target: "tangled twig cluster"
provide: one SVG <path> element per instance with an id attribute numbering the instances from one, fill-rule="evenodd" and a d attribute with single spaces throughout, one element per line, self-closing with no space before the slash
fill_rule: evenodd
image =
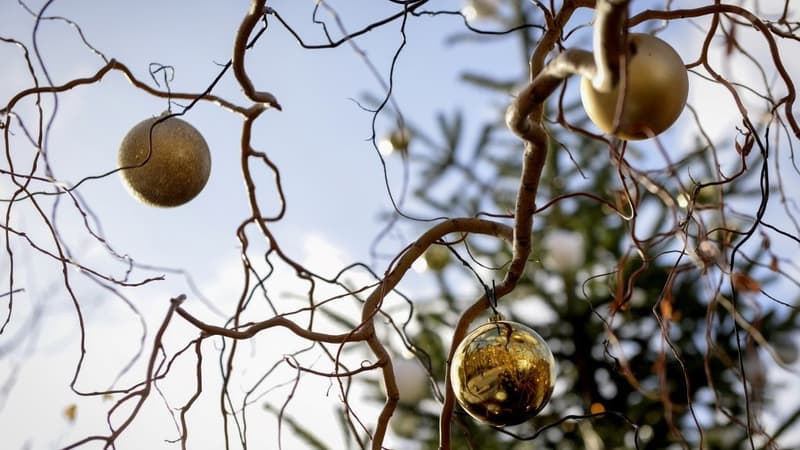
<path id="1" fill-rule="evenodd" d="M 321 377 L 336 384 L 346 427 L 361 448 L 382 449 L 401 398 L 395 371 L 396 353 L 389 341 L 396 336 L 423 361 L 431 356 L 413 342 L 405 326 L 386 306 L 414 265 L 432 246 L 463 247 L 471 253 L 470 240 L 482 236 L 501 242 L 503 258 L 489 262 L 474 255 L 459 260 L 471 267 L 498 264 L 499 283 L 460 308 L 451 328 L 446 361 L 477 319 L 523 290 L 536 270 L 538 219 L 571 202 L 585 201 L 625 224 L 626 238 L 608 273 L 586 275 L 583 289 L 599 280 L 610 280 L 607 306 L 591 305 L 593 318 L 603 324 L 601 339 L 611 366 L 642 396 L 660 402 L 670 421 L 676 409 L 688 408 L 703 447 L 704 427 L 693 406 L 692 381 L 673 326 L 682 308 L 677 287 L 688 275 L 705 275 L 707 307 L 702 363 L 719 412 L 744 429 L 751 448 L 777 445 L 759 421 L 757 411 L 763 400 L 763 366 L 746 367 L 753 347 L 765 348 L 779 366 L 788 366 L 761 329 L 757 306 L 741 304 L 757 294 L 795 314 L 798 299 L 770 293 L 766 286 L 775 277 L 779 285 L 799 286 L 800 269 L 790 256 L 800 244 L 797 205 L 791 192 L 800 177 L 792 150 L 800 135 L 795 110 L 796 88 L 779 43 L 800 41 L 789 0 L 779 16 L 767 21 L 756 8 L 718 2 L 697 8 L 643 10 L 628 18 L 628 0 L 581 0 L 513 2 L 530 22 L 509 22 L 502 30 L 482 31 L 464 17 L 465 30 L 473 37 L 525 34 L 529 53 L 526 83 L 515 91 L 504 118 L 509 146 L 524 149 L 516 158 L 519 169 L 510 210 L 479 208 L 461 216 L 448 211 L 435 220 L 423 220 L 406 211 L 405 186 L 399 196 L 385 180 L 394 215 L 382 236 L 403 223 L 426 227 L 376 274 L 366 263 L 349 264 L 331 278 L 315 272 L 284 248 L 274 226 L 287 220 L 287 202 L 281 170 L 271 154 L 254 145 L 253 126 L 281 109 L 280 93 L 269 93 L 249 71 L 247 62 L 259 57 L 256 44 L 271 26 L 281 25 L 303 49 L 326 50 L 348 44 L 366 63 L 387 91 L 371 112 L 372 142 L 376 147 L 376 123 L 392 110 L 403 129 L 407 121 L 393 96 L 395 71 L 403 46 L 394 51 L 387 80 L 357 44 L 359 38 L 389 26 L 400 26 L 404 45 L 409 21 L 444 18 L 463 13 L 433 9 L 432 0 L 390 1 L 395 11 L 350 33 L 330 2 L 317 1 L 312 22 L 321 25 L 326 41 L 317 44 L 305 37 L 279 9 L 263 0 L 252 0 L 234 35 L 231 58 L 201 93 L 172 90 L 165 66 L 158 66 L 152 74 L 155 86 L 141 79 L 122 61 L 108 57 L 89 42 L 79 24 L 67 18 L 47 15 L 52 0 L 36 12 L 20 2 L 35 18 L 34 36 L 40 24 L 50 20 L 66 22 L 102 62 L 91 74 L 56 83 L 51 79 L 36 44 L 0 34 L 1 45 L 15 48 L 27 68 L 31 85 L 0 101 L 5 162 L 0 174 L 11 191 L 3 193 L 4 264 L 9 268 L 0 297 L 5 306 L 0 335 L 5 337 L 17 317 L 15 306 L 24 293 L 18 281 L 23 264 L 16 255 L 20 244 L 60 266 L 60 284 L 72 303 L 80 332 L 80 355 L 73 369 L 71 389 L 80 396 L 115 396 L 107 411 L 108 433 L 87 436 L 64 447 L 73 449 L 96 442 L 113 449 L 153 398 L 181 360 L 195 358 L 193 390 L 180 406 L 170 405 L 182 448 L 188 448 L 193 410 L 202 396 L 218 395 L 226 449 L 237 440 L 247 448 L 247 415 L 272 368 L 237 402 L 233 393 L 243 344 L 280 327 L 308 346 L 273 363 L 295 371 L 284 404 L 276 413 L 280 424 L 293 422 L 284 412 L 303 376 Z M 116 379 L 126 375 L 137 361 L 147 366 L 139 381 L 125 388 L 82 390 L 79 381 L 90 346 L 85 321 L 86 298 L 75 288 L 76 278 L 91 280 L 99 289 L 121 299 L 148 329 L 143 315 L 126 292 L 163 281 L 164 275 L 140 278 L 135 275 L 153 269 L 193 278 L 179 270 L 148 267 L 115 248 L 102 233 L 102 213 L 81 196 L 82 186 L 115 175 L 120 169 L 84 174 L 75 184 L 61 182 L 48 140 L 57 116 L 59 94 L 99 85 L 119 73 L 143 96 L 189 103 L 174 115 L 185 115 L 201 103 L 214 104 L 243 120 L 238 140 L 239 164 L 249 211 L 236 230 L 241 258 L 242 285 L 232 312 L 223 312 L 197 291 L 175 294 L 154 334 L 141 338 L 138 352 Z M 607 91 L 626 83 L 626 30 L 641 25 L 689 22 L 707 18 L 703 45 L 686 65 L 695 81 L 723 86 L 742 119 L 736 137 L 719 144 L 707 135 L 694 105 L 689 105 L 701 142 L 678 160 L 658 137 L 651 143 L 667 164 L 651 170 L 632 162 L 633 144 L 592 131 L 570 105 L 567 81 L 571 76 L 591 78 L 596 89 Z M 634 302 L 639 281 L 667 266 L 659 296 L 648 307 L 658 326 L 658 356 L 652 367 L 660 386 L 648 384 L 624 348 L 624 316 Z M 616 177 L 616 188 L 600 193 L 574 186 L 557 192 L 547 175 L 562 155 L 573 157 L 576 179 L 583 175 L 575 147 L 582 139 L 608 151 L 604 164 Z M 121 277 L 80 259 L 74 238 L 61 232 L 56 216 L 64 208 L 82 217 L 84 234 L 128 268 Z M 745 55 L 762 72 L 765 86 L 744 86 L 726 78 L 712 61 L 712 43 L 722 37 L 730 54 Z M 286 267 L 303 285 L 305 306 L 289 310 L 272 300 L 264 288 L 276 266 Z M 385 401 L 376 417 L 363 417 L 353 393 L 354 380 L 377 376 L 385 388 Z M 438 436 L 439 448 L 451 449 L 458 412 L 448 377 L 441 384 Z M 611 416 L 627 421 L 638 433 L 639 426 L 625 412 L 612 409 L 561 415 L 525 436 L 498 429 L 517 439 L 534 439 L 565 422 Z M 739 415 L 714 388 L 717 361 L 737 374 L 745 411 Z M 567 47 L 575 12 L 593 8 L 593 52 Z M 358 305 L 360 317 L 341 317 L 337 331 L 321 331 L 318 317 L 329 317 L 338 304 Z M 218 342 L 219 393 L 205 391 L 209 342 Z M 759 202 L 753 213 L 742 212 L 736 199 L 727 199 L 724 188 L 739 184 L 756 188 L 747 199 Z M 767 59 L 752 56 L 735 34 L 743 28 L 752 29 L 766 49 Z M 735 356 L 718 347 L 721 308 L 731 318 Z M 215 94 L 219 83 L 232 76 L 246 99 L 244 105 Z M 706 179 L 687 183 L 682 174 L 690 161 L 710 160 Z M 468 175 L 485 194 L 497 180 L 482 182 L 472 169 L 451 158 L 447 166 Z M 24 209 L 46 233 L 42 238 L 15 224 Z M 301 354 L 312 348 L 328 362 L 328 370 L 302 361 Z M 168 336 L 173 328 L 190 326 L 194 338 L 175 344 Z M 270 207 L 259 190 L 265 173 L 272 177 Z M 354 346 L 368 356 L 354 368 L 345 355 Z M 186 299 L 201 299 L 215 316 L 206 319 Z M 738 170 L 727 174 L 730 159 L 719 145 L 732 145 Z M 685 383 L 686 398 L 675 399 L 667 385 Z M 783 223 L 776 224 L 767 219 L 776 197 Z M 329 12 L 342 36 L 336 38 L 320 15 Z M 669 422 L 677 441 L 689 446 L 679 423 Z M 370 281 L 354 285 L 347 275 L 368 273 Z M 27 104 L 34 104 L 33 123 L 18 112 Z M 651 228 L 645 215 L 655 207 L 660 222 Z M 261 291 L 268 307 L 258 309 L 251 300 Z M 779 240 L 792 252 L 775 251 L 770 240 Z M 407 165 L 430 156 L 405 154 Z M 677 375 L 667 370 L 674 359 L 682 369 Z M 20 156 L 21 148 L 37 149 L 33 157 Z M 163 72 L 165 87 L 157 83 L 154 72 Z M 760 110 L 750 105 L 753 96 L 761 102 Z M 385 323 L 395 334 L 387 339 Z M 570 291 L 568 301 L 580 303 Z M 320 294 L 328 288 L 337 294 Z"/>

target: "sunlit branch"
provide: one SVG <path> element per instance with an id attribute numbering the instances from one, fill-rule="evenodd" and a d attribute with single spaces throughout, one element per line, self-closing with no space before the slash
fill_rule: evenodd
<path id="1" fill-rule="evenodd" d="M 232 65 L 234 74 L 242 89 L 246 96 L 252 101 L 273 107 L 279 110 L 282 109 L 275 96 L 268 92 L 257 91 L 246 71 L 245 66 L 245 53 L 247 49 L 249 37 L 259 20 L 266 12 L 266 0 L 252 0 L 249 11 L 242 21 L 236 36 L 233 49 Z"/>
<path id="2" fill-rule="evenodd" d="M 198 94 L 164 91 L 153 88 L 137 79 L 126 65 L 113 58 L 90 77 L 77 78 L 57 86 L 43 86 L 21 90 L 9 100 L 5 107 L 0 110 L 0 114 L 11 112 L 19 101 L 32 95 L 66 92 L 80 86 L 93 84 L 102 80 L 110 71 L 115 70 L 122 72 L 132 85 L 152 95 L 162 98 L 193 100 L 202 99 L 216 104 L 223 108 L 246 116 L 246 109 L 212 94 Z"/>
<path id="3" fill-rule="evenodd" d="M 444 236 L 450 233 L 466 233 L 483 234 L 500 237 L 511 240 L 512 236 L 511 229 L 503 224 L 482 219 L 466 218 L 462 219 L 450 219 L 440 223 L 431 228 L 416 240 L 414 244 L 403 253 L 388 272 L 380 286 L 374 290 L 365 303 L 362 314 L 362 325 L 354 331 L 363 332 L 368 338 L 367 342 L 377 358 L 386 362 L 383 371 L 383 379 L 387 393 L 387 399 L 378 419 L 376 428 L 373 434 L 373 450 L 380 450 L 387 428 L 389 420 L 395 410 L 399 397 L 390 357 L 383 344 L 379 341 L 374 333 L 374 321 L 386 294 L 395 288 L 416 259 L 420 257 L 429 246 Z"/>
<path id="4" fill-rule="evenodd" d="M 494 295 L 499 299 L 513 290 L 524 271 L 531 248 L 531 233 L 539 183 L 547 155 L 547 135 L 542 125 L 543 103 L 567 76 L 576 73 L 592 78 L 596 75 L 598 65 L 604 66 L 602 87 L 612 87 L 617 78 L 613 72 L 618 70 L 619 55 L 610 53 L 620 48 L 612 44 L 606 47 L 610 52 L 593 55 L 580 51 L 563 52 L 539 72 L 544 58 L 555 45 L 560 35 L 561 27 L 547 29 L 531 57 L 531 81 L 513 101 L 506 114 L 506 123 L 510 130 L 523 140 L 525 147 L 521 174 L 514 215 L 514 231 L 512 249 L 512 259 L 504 278 L 496 287 Z M 602 40 L 611 38 L 617 40 L 625 38 L 622 28 L 627 12 L 627 1 L 623 1 L 620 6 L 602 1 L 597 11 L 597 21 L 602 24 L 598 37 Z M 489 298 L 485 294 L 462 313 L 454 330 L 448 361 L 452 359 L 455 348 L 466 335 L 468 326 L 489 306 Z M 450 423 L 454 407 L 454 395 L 450 380 L 446 377 L 445 399 L 440 419 L 440 449 L 450 449 Z M 577 5 L 568 3 L 564 5 L 552 22 L 563 24 L 569 20 Z M 612 26 L 619 27 L 615 30 L 608 28 Z M 623 36 L 617 38 L 615 31 Z"/>
<path id="5" fill-rule="evenodd" d="M 589 76 L 595 89 L 601 92 L 610 92 L 617 84 L 620 78 L 621 59 L 625 56 L 627 36 L 627 7 L 630 0 L 601 0 L 596 3 L 595 20 L 593 28 L 593 54 L 595 58 L 596 73 Z"/>
<path id="6" fill-rule="evenodd" d="M 650 428 L 636 411 L 609 411 L 596 372 L 606 370 L 621 394 L 613 400 L 640 401 L 659 414 L 660 445 L 708 446 L 719 431 L 746 435 L 750 447 L 776 448 L 800 413 L 778 418 L 777 431 L 764 429 L 764 366 L 746 366 L 746 359 L 767 353 L 776 367 L 792 369 L 779 340 L 795 328 L 800 307 L 774 286 L 800 287 L 791 249 L 798 244 L 798 204 L 789 193 L 799 171 L 793 153 L 800 131 L 796 118 L 796 88 L 787 64 L 800 29 L 788 0 L 777 13 L 757 3 L 740 6 L 718 2 L 698 8 L 672 9 L 673 1 L 627 18 L 628 0 L 505 1 L 478 19 L 498 25 L 497 31 L 478 29 L 463 11 L 423 10 L 428 0 L 386 0 L 380 16 L 354 25 L 324 0 L 316 3 L 305 29 L 278 12 L 269 0 L 251 0 L 232 37 L 230 57 L 202 92 L 172 92 L 170 65 L 150 64 L 153 85 L 90 43 L 79 24 L 63 16 L 44 16 L 49 0 L 38 14 L 20 0 L 19 4 L 36 19 L 31 56 L 23 40 L 0 36 L 0 43 L 15 50 L 22 83 L 0 104 L 0 126 L 7 163 L 0 173 L 13 189 L 3 202 L 7 277 L 0 289 L 0 303 L 8 300 L 8 314 L 0 330 L 14 324 L 2 350 L 13 356 L 19 342 L 35 341 L 39 318 L 48 315 L 37 298 L 30 321 L 11 320 L 11 301 L 21 293 L 41 295 L 24 275 L 17 244 L 40 261 L 57 264 L 59 293 L 70 298 L 81 345 L 71 372 L 70 395 L 123 397 L 105 410 L 107 431 L 90 435 L 67 446 L 115 448 L 147 413 L 153 387 L 174 421 L 171 443 L 188 449 L 189 434 L 197 440 L 202 397 L 213 388 L 214 428 L 227 449 L 248 447 L 264 411 L 277 417 L 279 449 L 289 433 L 323 449 L 322 432 L 288 414 L 307 376 L 328 385 L 340 403 L 337 408 L 348 446 L 385 449 L 390 420 L 405 411 L 396 344 L 421 360 L 441 409 L 439 415 L 419 410 L 428 428 L 414 434 L 435 447 L 437 419 L 440 450 L 458 446 L 454 422 L 474 447 L 482 438 L 551 441 L 545 432 L 577 420 L 598 437 L 608 418 L 639 448 L 641 432 Z M 235 114 L 242 120 L 237 134 L 240 193 L 246 207 L 236 232 L 242 280 L 226 298 L 234 305 L 207 300 L 186 271 L 142 264 L 110 244 L 84 196 L 120 169 L 82 173 L 74 184 L 55 177 L 48 157 L 50 128 L 67 113 L 51 101 L 72 98 L 88 88 L 100 89 L 110 72 L 119 72 L 143 98 L 188 101 L 179 116 L 203 101 Z M 254 44 L 269 31 L 282 33 L 302 48 L 317 51 L 351 45 L 386 93 L 377 109 L 354 100 L 372 118 L 367 135 L 375 145 L 376 122 L 389 104 L 400 125 L 414 128 L 413 150 L 403 154 L 404 171 L 421 167 L 418 197 L 438 218 L 424 220 L 403 212 L 406 189 L 418 182 L 405 171 L 400 202 L 389 187 L 389 159 L 381 157 L 391 216 L 377 243 L 389 229 L 402 239 L 382 273 L 360 261 L 332 269 L 307 267 L 278 232 L 288 219 L 285 179 L 273 154 L 256 146 L 255 126 L 269 108 L 282 109 L 275 96 L 259 87 L 254 64 L 285 70 L 282 54 L 260 54 Z M 554 311 L 571 330 L 552 338 L 590 351 L 570 354 L 590 367 L 578 375 L 561 371 L 576 392 L 551 400 L 555 411 L 537 416 L 524 429 L 478 428 L 460 421 L 449 372 L 456 346 L 488 311 L 529 296 Z M 607 92 L 627 83 L 627 29 L 652 20 L 659 21 L 655 34 L 682 20 L 700 29 L 702 46 L 688 65 L 694 81 L 722 88 L 741 125 L 722 138 L 690 104 L 688 122 L 697 141 L 684 145 L 681 136 L 630 144 L 592 131 L 568 78 L 588 79 L 597 92 Z M 476 126 L 466 114 L 463 129 L 480 130 L 478 146 L 463 137 L 462 123 L 441 119 L 445 147 L 425 131 L 430 125 L 395 102 L 396 80 L 417 30 L 435 21 L 455 26 L 456 37 L 444 45 L 497 41 L 499 35 L 519 38 L 523 76 L 462 74 L 462 80 L 493 92 L 508 109 Z M 93 305 L 72 278 L 77 271 L 100 294 L 122 300 L 139 320 L 138 348 L 105 390 L 83 391 L 91 322 L 84 322 L 84 309 Z M 54 85 L 48 72 L 52 62 L 39 52 L 35 33 L 43 20 L 64 22 L 95 63 L 94 73 Z M 137 277 L 136 270 L 177 275 L 215 316 L 206 320 L 180 297 L 174 298 L 154 335 L 130 294 L 167 276 Z M 410 268 L 433 247 L 446 248 L 459 260 L 436 270 L 436 300 L 445 303 L 446 314 L 431 314 L 399 289 L 402 282 L 414 283 Z M 538 246 L 539 237 L 570 226 L 589 242 L 577 269 L 552 269 L 546 264 L 552 248 Z M 247 346 L 259 344 L 273 333 L 287 334 L 305 348 L 267 362 L 267 368 L 244 361 Z M 750 84 L 726 79 L 712 64 L 720 39 L 731 61 L 744 61 L 757 79 Z M 359 383 L 378 377 L 386 392 L 378 414 L 362 417 Z M 124 273 L 102 273 L 91 254 L 72 254 L 74 221 L 80 234 Z M 476 275 L 485 292 L 465 307 L 450 275 Z M 245 106 L 222 97 L 216 85 L 226 77 L 245 94 Z M 459 180 L 448 203 L 424 190 L 440 180 Z M 399 29 L 400 45 L 376 51 L 370 38 Z M 568 47 L 587 26 L 593 30 L 591 51 Z M 178 381 L 187 389 L 177 409 L 166 386 Z M 438 340 L 430 351 L 418 328 L 453 338 Z M 329 11 L 340 31 L 333 33 L 317 15 L 321 7 Z M 710 426 L 695 413 L 697 402 L 720 419 Z M 175 315 L 191 335 L 180 340 L 170 325 Z M 678 319 L 683 312 L 698 328 L 687 345 L 687 326 Z M 286 367 L 293 369 L 290 380 L 264 387 Z M 648 336 L 630 338 L 630 326 L 653 326 Z M 542 281 L 564 282 L 564 291 L 552 296 Z M 594 21 L 573 17 L 579 8 L 591 8 Z M 788 317 L 777 330 L 764 325 L 780 315 Z M 379 75 L 378 62 L 391 65 L 386 82 Z M 323 186 L 308 182 L 306 195 L 313 198 Z M 767 209 L 770 194 L 778 194 L 781 207 Z M 515 321 L 529 318 L 514 307 L 507 311 Z M 481 268 L 492 272 L 492 289 L 482 279 Z M 19 385 L 17 365 L 5 386 Z M 301 362 L 299 355 L 317 357 L 325 364 Z M 279 402 L 256 407 L 280 390 Z M 707 292 L 685 294 L 705 281 Z M 408 241 L 404 225 L 418 235 Z M 633 295 L 647 286 L 644 301 Z M 356 351 L 361 363 L 347 360 Z M 219 373 L 208 378 L 208 365 Z"/>
<path id="7" fill-rule="evenodd" d="M 272 317 L 272 318 L 235 329 L 222 327 L 205 323 L 192 315 L 182 307 L 178 307 L 175 312 L 205 334 L 211 336 L 221 336 L 237 340 L 249 339 L 263 331 L 275 327 L 284 327 L 291 331 L 298 336 L 313 341 L 332 343 L 336 343 L 357 342 L 365 338 L 363 332 L 336 334 L 331 334 L 314 332 L 304 328 L 292 321 L 281 316 Z"/>
<path id="8" fill-rule="evenodd" d="M 418 9 L 426 4 L 430 0 L 411 0 L 404 3 L 404 10 L 379 20 L 373 22 L 367 26 L 357 31 L 350 33 L 335 41 L 328 40 L 329 42 L 325 44 L 311 44 L 304 41 L 300 35 L 279 13 L 276 9 L 268 8 L 265 11 L 266 14 L 274 15 L 278 20 L 289 32 L 297 41 L 300 46 L 306 49 L 320 49 L 335 48 L 358 37 L 383 26 L 398 20 L 403 20 L 408 14 L 412 14 Z"/>
<path id="9" fill-rule="evenodd" d="M 91 436 L 65 447 L 65 450 L 78 447 L 93 441 L 101 441 L 105 442 L 104 448 L 114 448 L 115 442 L 119 437 L 133 422 L 138 415 L 145 402 L 149 397 L 155 379 L 154 375 L 156 372 L 156 361 L 162 350 L 162 340 L 168 326 L 175 311 L 184 300 L 185 296 L 180 296 L 171 300 L 170 306 L 161 325 L 154 336 L 153 349 L 148 360 L 144 385 L 139 390 L 129 393 L 108 411 L 109 418 L 118 407 L 129 400 L 138 398 L 130 413 L 119 425 L 112 429 L 112 432 L 107 436 Z"/>

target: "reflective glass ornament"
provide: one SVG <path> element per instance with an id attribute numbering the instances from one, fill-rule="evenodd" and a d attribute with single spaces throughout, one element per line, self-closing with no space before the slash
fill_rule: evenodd
<path id="1" fill-rule="evenodd" d="M 550 399 L 556 378 L 556 365 L 552 352 L 542 337 L 529 327 L 512 321 L 493 320 L 478 327 L 466 336 L 457 348 L 451 363 L 449 376 L 458 403 L 469 415 L 481 422 L 496 426 L 516 425 L 528 420 L 540 412 Z"/>

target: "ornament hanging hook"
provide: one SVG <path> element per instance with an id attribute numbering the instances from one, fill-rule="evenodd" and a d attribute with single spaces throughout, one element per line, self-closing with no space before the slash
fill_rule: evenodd
<path id="1" fill-rule="evenodd" d="M 492 312 L 489 319 L 490 322 L 495 322 L 505 320 L 497 308 L 498 303 L 497 301 L 495 280 L 492 280 L 491 287 L 487 285 L 476 270 L 449 245 L 447 247 L 454 256 L 466 267 L 474 274 L 476 278 L 483 288 L 488 302 Z"/>
<path id="2" fill-rule="evenodd" d="M 495 322 L 503 320 L 502 314 L 498 311 L 497 306 L 497 302 L 495 280 L 492 280 L 492 285 L 490 289 L 484 285 L 486 289 L 486 293 L 487 297 L 492 313 L 489 319 L 490 322 Z"/>
<path id="3" fill-rule="evenodd" d="M 165 88 L 167 92 L 167 113 L 172 114 L 172 94 L 170 84 L 174 79 L 175 70 L 173 66 L 152 62 L 149 66 L 149 71 L 150 75 L 157 87 L 162 88 L 156 76 L 159 72 L 162 75 Z"/>

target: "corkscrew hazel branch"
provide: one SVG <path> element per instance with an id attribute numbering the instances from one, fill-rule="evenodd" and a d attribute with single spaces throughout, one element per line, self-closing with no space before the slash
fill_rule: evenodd
<path id="1" fill-rule="evenodd" d="M 9 100 L 5 107 L 0 108 L 0 115 L 10 113 L 20 101 L 28 97 L 50 93 L 57 93 L 69 91 L 79 86 L 94 84 L 100 81 L 110 72 L 115 70 L 121 72 L 133 86 L 151 95 L 162 98 L 197 101 L 202 100 L 212 102 L 225 109 L 243 116 L 247 116 L 247 109 L 215 95 L 210 94 L 208 90 L 204 93 L 168 92 L 153 88 L 135 77 L 132 72 L 126 65 L 119 61 L 112 59 L 90 76 L 81 78 L 76 78 L 57 86 L 40 86 L 21 90 Z"/>
<path id="2" fill-rule="evenodd" d="M 617 84 L 620 78 L 621 61 L 625 54 L 624 50 L 627 39 L 627 7 L 630 0 L 602 0 L 597 2 L 593 32 L 593 50 L 596 68 L 595 74 L 591 76 L 593 87 L 600 92 L 610 92 Z"/>
<path id="3" fill-rule="evenodd" d="M 252 101 L 268 105 L 282 111 L 281 107 L 274 95 L 268 92 L 257 91 L 246 71 L 244 58 L 248 45 L 248 40 L 259 19 L 267 13 L 266 0 L 252 0 L 250 8 L 247 14 L 241 23 L 236 35 L 233 51 L 232 64 L 234 75 L 242 88 L 246 96 Z"/>
<path id="4" fill-rule="evenodd" d="M 446 220 L 430 228 L 402 253 L 388 270 L 381 283 L 366 300 L 362 314 L 362 322 L 349 332 L 336 335 L 321 333 L 302 327 L 287 318 L 278 316 L 242 327 L 227 328 L 208 324 L 195 317 L 180 305 L 176 305 L 175 312 L 190 323 L 207 335 L 216 335 L 238 340 L 250 338 L 263 331 L 276 326 L 287 328 L 299 337 L 313 341 L 342 344 L 339 352 L 345 343 L 366 342 L 376 358 L 375 366 L 382 367 L 384 381 L 387 391 L 387 398 L 372 435 L 372 449 L 381 450 L 389 420 L 398 404 L 399 395 L 390 355 L 376 334 L 374 321 L 382 305 L 385 295 L 393 290 L 405 275 L 415 260 L 423 255 L 428 247 L 446 235 L 452 233 L 472 233 L 498 237 L 510 242 L 513 236 L 513 230 L 504 224 L 479 218 L 456 218 Z M 332 377 L 341 377 L 345 375 L 339 371 L 328 375 Z"/>
<path id="5" fill-rule="evenodd" d="M 513 290 L 523 273 L 532 248 L 531 233 L 536 205 L 536 196 L 547 154 L 547 135 L 542 124 L 544 102 L 568 75 L 579 74 L 594 79 L 600 68 L 602 87 L 611 90 L 619 78 L 619 61 L 624 37 L 622 29 L 627 16 L 627 1 L 599 0 L 596 11 L 597 45 L 604 46 L 604 40 L 609 39 L 615 41 L 599 54 L 578 50 L 568 50 L 560 54 L 544 67 L 543 60 L 559 40 L 561 30 L 578 6 L 589 6 L 579 2 L 566 2 L 552 22 L 554 26 L 548 28 L 531 56 L 531 81 L 514 100 L 507 111 L 506 122 L 510 130 L 523 140 L 525 147 L 514 216 L 514 232 L 512 244 L 512 259 L 505 277 L 495 290 L 495 296 L 499 299 Z M 484 294 L 462 313 L 455 328 L 448 359 L 447 374 L 456 347 L 466 335 L 470 324 L 491 306 L 488 296 Z M 450 450 L 451 421 L 455 405 L 454 393 L 449 377 L 445 377 L 445 397 L 440 420 L 440 450 Z"/>

